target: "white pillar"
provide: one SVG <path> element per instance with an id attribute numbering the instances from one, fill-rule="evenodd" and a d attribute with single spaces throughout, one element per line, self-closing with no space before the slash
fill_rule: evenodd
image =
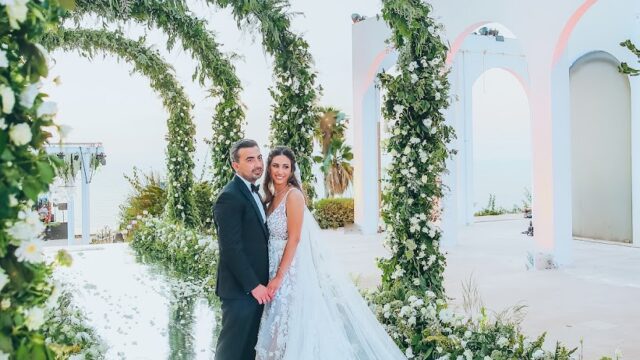
<path id="1" fill-rule="evenodd" d="M 629 77 L 630 87 L 631 109 L 631 172 L 632 180 L 631 184 L 632 198 L 632 245 L 640 248 L 640 77 Z"/>
<path id="2" fill-rule="evenodd" d="M 90 244 L 90 187 L 89 180 L 87 177 L 90 173 L 91 169 L 90 168 L 91 151 L 84 153 L 81 147 L 80 151 L 82 163 L 80 171 L 81 172 L 82 206 L 82 244 Z"/>
<path id="3" fill-rule="evenodd" d="M 75 188 L 71 188 L 71 191 L 68 192 L 67 209 L 67 213 L 68 217 L 67 222 L 67 230 L 68 234 L 67 238 L 68 242 L 68 246 L 74 245 L 75 241 L 75 211 L 74 200 L 75 196 L 74 192 Z"/>
<path id="4" fill-rule="evenodd" d="M 554 226 L 555 236 L 553 253 L 556 261 L 559 265 L 566 265 L 572 263 L 572 242 L 573 238 L 572 215 L 571 147 L 570 80 L 570 66 L 567 53 L 565 53 L 552 70 L 551 76 L 552 80 L 551 93 L 551 117 L 553 138 L 552 145 L 554 191 L 553 196 L 554 216 Z"/>
<path id="5" fill-rule="evenodd" d="M 378 175 L 378 128 L 377 115 L 379 111 L 376 107 L 378 93 L 374 86 L 370 86 L 360 101 L 354 98 L 354 185 L 355 201 L 354 205 L 355 217 L 355 222 L 359 227 L 363 234 L 375 234 L 378 228 L 379 212 Z"/>
<path id="6" fill-rule="evenodd" d="M 571 214 L 570 133 L 569 94 L 569 78 L 566 54 L 552 70 L 542 61 L 530 63 L 531 81 L 532 140 L 533 186 L 533 202 L 532 206 L 534 231 L 534 237 L 538 254 L 536 263 L 537 267 L 544 265 L 544 260 L 550 258 L 558 265 L 565 265 L 571 262 L 571 245 L 572 237 Z"/>
<path id="7" fill-rule="evenodd" d="M 465 195 L 464 222 L 465 225 L 472 225 L 474 222 L 474 170 L 473 125 L 472 102 L 472 92 L 474 79 L 471 67 L 466 65 L 465 53 L 462 52 L 460 58 L 462 59 L 459 64 L 462 74 L 462 79 L 461 88 L 463 125 L 462 132 L 461 150 L 464 154 L 463 162 L 464 173 L 464 191 Z"/>

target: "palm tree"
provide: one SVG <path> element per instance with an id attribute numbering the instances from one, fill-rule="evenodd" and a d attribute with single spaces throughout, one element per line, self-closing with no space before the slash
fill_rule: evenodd
<path id="1" fill-rule="evenodd" d="M 331 197 L 344 193 L 353 179 L 353 168 L 350 163 L 353 158 L 352 148 L 345 144 L 344 139 L 344 134 L 348 120 L 345 114 L 334 108 L 331 107 L 321 108 L 321 114 L 318 119 L 318 126 L 315 133 L 315 137 L 322 149 L 322 156 L 313 157 L 316 162 L 321 164 L 321 170 L 324 175 L 325 181 L 324 185 L 326 194 Z"/>

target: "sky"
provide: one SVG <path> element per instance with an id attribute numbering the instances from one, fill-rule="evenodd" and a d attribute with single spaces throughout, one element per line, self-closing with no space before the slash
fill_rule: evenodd
<path id="1" fill-rule="evenodd" d="M 73 142 L 103 142 L 108 164 L 96 173 L 91 184 L 91 230 L 95 231 L 106 226 L 116 228 L 119 205 L 125 200 L 130 188 L 123 175 L 131 173 L 134 166 L 145 172 L 164 173 L 166 121 L 167 117 L 159 98 L 149 87 L 149 80 L 132 72 L 132 66 L 113 57 L 99 55 L 87 60 L 74 52 L 55 51 L 51 55 L 54 60 L 50 73 L 50 78 L 60 77 L 61 85 L 45 84 L 45 90 L 59 106 L 58 123 L 70 125 L 73 129 L 66 141 Z M 317 82 L 323 89 L 321 105 L 337 107 L 350 116 L 352 112 L 351 55 L 351 13 L 357 13 L 371 17 L 380 12 L 381 2 L 371 0 L 355 2 L 334 0 L 316 1 L 291 0 L 291 11 L 298 13 L 292 20 L 293 29 L 308 41 L 318 75 Z M 209 29 L 214 31 L 223 52 L 241 55 L 234 63 L 243 86 L 242 100 L 246 107 L 247 123 L 245 135 L 266 146 L 268 140 L 270 108 L 272 101 L 267 88 L 272 84 L 271 60 L 260 45 L 260 35 L 238 29 L 230 11 L 206 7 L 201 1 L 192 1 L 190 6 L 195 16 L 207 20 Z M 156 46 L 175 70 L 175 74 L 195 106 L 193 113 L 196 126 L 196 178 L 200 178 L 203 167 L 210 163 L 203 139 L 211 137 L 211 117 L 215 103 L 207 97 L 206 89 L 190 79 L 196 64 L 178 45 L 170 52 L 165 50 L 166 37 L 162 33 L 127 23 L 124 27 L 126 37 L 135 38 L 147 33 L 147 44 Z M 509 122 L 510 116 L 528 116 L 528 109 L 521 106 L 518 100 L 505 102 L 513 109 L 496 118 L 491 109 L 496 103 L 490 100 L 519 93 L 510 90 L 509 86 L 519 86 L 514 79 L 508 79 L 508 75 L 487 73 L 482 94 L 474 97 L 474 115 L 478 113 L 480 140 L 496 132 L 496 128 Z M 496 181 L 491 177 L 501 177 L 504 172 L 492 170 L 501 168 L 500 154 L 506 147 L 512 155 L 520 150 L 519 144 L 528 139 L 528 130 L 519 125 L 514 127 L 514 135 L 502 149 L 483 144 L 482 140 L 477 142 L 479 154 L 477 174 L 484 174 L 476 187 L 480 191 L 476 196 L 478 203 L 485 201 L 492 189 L 484 186 Z M 525 170 L 513 170 L 521 179 L 511 192 L 497 194 L 498 203 L 507 207 L 520 202 L 522 190 L 528 183 L 528 166 L 524 166 Z M 80 192 L 78 188 L 76 199 L 76 229 L 80 232 Z M 97 27 L 99 22 L 89 18 L 82 23 L 83 27 Z M 348 142 L 352 142 L 352 133 L 347 131 Z"/>

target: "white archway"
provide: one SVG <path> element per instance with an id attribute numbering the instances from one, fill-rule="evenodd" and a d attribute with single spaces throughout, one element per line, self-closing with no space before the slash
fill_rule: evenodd
<path id="1" fill-rule="evenodd" d="M 572 225 L 574 237 L 607 240 L 628 243 L 632 242 L 631 116 L 630 88 L 628 77 L 618 72 L 619 61 L 609 53 L 599 51 L 586 54 L 577 60 L 570 69 L 571 102 L 572 192 Z"/>

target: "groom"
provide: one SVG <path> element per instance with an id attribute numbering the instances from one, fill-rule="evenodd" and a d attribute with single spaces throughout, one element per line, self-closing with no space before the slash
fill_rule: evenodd
<path id="1" fill-rule="evenodd" d="M 271 296 L 266 288 L 269 278 L 268 252 L 267 248 L 268 236 L 265 210 L 259 196 L 256 181 L 263 175 L 264 165 L 258 144 L 254 140 L 242 139 L 231 146 L 230 154 L 232 166 L 235 171 L 235 176 L 222 190 L 213 208 L 214 218 L 217 229 L 220 252 L 217 276 L 216 293 L 222 300 L 222 328 L 218 340 L 215 360 L 255 360 L 255 349 L 260 321 L 265 303 L 271 301 Z"/>

